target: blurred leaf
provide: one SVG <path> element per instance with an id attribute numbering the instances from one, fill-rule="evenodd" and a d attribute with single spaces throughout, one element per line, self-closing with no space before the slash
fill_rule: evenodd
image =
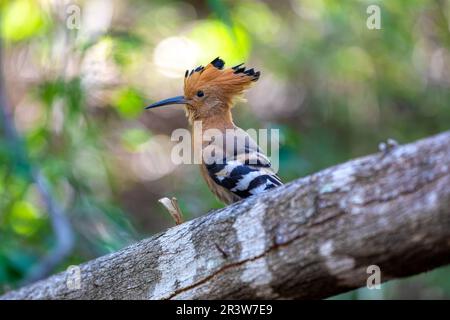
<path id="1" fill-rule="evenodd" d="M 25 274 L 29 269 L 31 265 L 35 262 L 35 257 L 31 256 L 25 251 L 17 250 L 18 249 L 16 246 L 15 250 L 7 250 L 7 258 L 9 266 L 16 272 Z"/>
<path id="2" fill-rule="evenodd" d="M 116 92 L 113 97 L 113 104 L 116 108 L 119 113 L 125 118 L 130 119 L 135 118 L 143 112 L 144 108 L 144 102 L 141 94 L 134 88 L 129 87 L 127 88 L 121 89 Z"/>
<path id="3" fill-rule="evenodd" d="M 64 83 L 59 79 L 52 81 L 44 81 L 40 83 L 37 87 L 37 92 L 38 96 L 41 100 L 43 102 L 48 106 L 51 106 L 56 97 L 61 96 L 64 92 Z"/>
<path id="4" fill-rule="evenodd" d="M 232 28 L 232 22 L 229 8 L 227 6 L 222 0 L 208 0 L 207 2 L 210 7 L 215 14 L 216 14 L 219 19 L 229 27 Z"/>
<path id="5" fill-rule="evenodd" d="M 242 27 L 235 25 L 232 27 L 228 26 L 219 20 L 206 20 L 208 21 L 199 22 L 192 31 L 190 36 L 192 40 L 196 41 L 200 48 L 200 61 L 209 61 L 215 57 L 219 56 L 225 60 L 227 64 L 237 64 L 246 61 L 250 53 L 252 40 Z"/>
<path id="6" fill-rule="evenodd" d="M 136 59 L 136 55 L 139 53 L 139 49 L 143 46 L 144 42 L 141 38 L 135 35 L 129 33 L 125 33 L 112 33 L 108 36 L 113 40 L 113 58 L 116 63 L 121 66 L 127 66 Z"/>
<path id="7" fill-rule="evenodd" d="M 81 79 L 78 77 L 76 77 L 71 79 L 65 83 L 64 88 L 63 94 L 66 100 L 67 105 L 69 108 L 69 115 L 76 116 L 81 109 L 84 102 L 84 91 L 81 84 Z"/>
<path id="8" fill-rule="evenodd" d="M 19 201 L 13 204 L 9 218 L 9 222 L 15 232 L 19 234 L 24 236 L 28 236 L 35 232 L 38 229 L 41 218 L 37 208 L 30 203 L 25 201 Z"/>
<path id="9" fill-rule="evenodd" d="M 122 143 L 124 147 L 131 151 L 137 151 L 139 148 L 139 146 L 148 141 L 150 137 L 148 130 L 141 129 L 137 128 L 133 128 L 127 130 L 123 132 L 121 137 L 122 139 Z"/>
<path id="10" fill-rule="evenodd" d="M 39 128 L 41 129 L 29 133 L 26 137 L 26 142 L 28 153 L 31 158 L 36 158 L 43 155 L 43 153 L 47 151 L 46 150 L 48 146 L 48 135 L 49 135 L 48 131 L 43 128 Z"/>
<path id="11" fill-rule="evenodd" d="M 10 1 L 3 10 L 1 18 L 1 28 L 3 36 L 6 40 L 17 41 L 26 39 L 36 35 L 43 31 L 47 21 L 46 20 L 44 14 L 37 1 L 27 0 L 17 0 L 13 1 Z"/>
<path id="12" fill-rule="evenodd" d="M 84 91 L 81 84 L 81 80 L 78 76 L 68 80 L 64 80 L 60 78 L 54 80 L 44 81 L 39 84 L 36 88 L 37 97 L 48 107 L 53 107 L 53 103 L 58 99 L 62 99 L 68 111 L 69 118 L 73 120 L 75 116 L 78 117 L 82 105 L 84 101 Z"/>
<path id="13" fill-rule="evenodd" d="M 8 282 L 9 276 L 7 268 L 7 261 L 2 255 L 1 250 L 0 252 L 0 284 Z"/>
<path id="14" fill-rule="evenodd" d="M 279 35 L 281 23 L 280 19 L 264 2 L 254 2 L 246 1 L 238 4 L 233 16 L 235 20 L 244 26 L 251 33 L 257 36 L 259 41 L 262 41 L 272 45 Z"/>

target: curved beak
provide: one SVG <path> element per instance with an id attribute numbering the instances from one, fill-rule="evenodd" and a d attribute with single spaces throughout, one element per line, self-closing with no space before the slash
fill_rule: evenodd
<path id="1" fill-rule="evenodd" d="M 187 102 L 184 96 L 177 96 L 175 97 L 174 97 L 162 100 L 157 102 L 150 105 L 145 108 L 146 109 L 154 108 L 167 105 L 180 104 L 186 104 Z"/>

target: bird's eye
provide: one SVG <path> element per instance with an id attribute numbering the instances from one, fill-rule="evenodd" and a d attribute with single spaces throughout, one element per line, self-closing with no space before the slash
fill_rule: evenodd
<path id="1" fill-rule="evenodd" d="M 197 96 L 199 97 L 203 97 L 204 96 L 204 92 L 202 90 L 198 90 L 200 91 L 197 91 Z"/>

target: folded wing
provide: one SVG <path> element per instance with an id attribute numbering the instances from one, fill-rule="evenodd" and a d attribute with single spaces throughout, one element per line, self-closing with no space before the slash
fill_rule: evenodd
<path id="1" fill-rule="evenodd" d="M 205 167 L 208 174 L 214 183 L 232 193 L 237 200 L 261 193 L 276 187 L 282 185 L 280 178 L 276 175 L 272 168 L 269 160 L 262 152 L 255 142 L 242 129 L 236 129 L 233 133 L 226 134 L 226 142 L 219 146 L 219 150 L 223 150 L 223 152 L 215 152 L 215 157 L 206 157 L 205 162 Z M 226 146 L 230 146 L 230 142 L 233 143 L 232 148 L 226 148 Z M 217 143 L 217 137 L 212 144 Z"/>

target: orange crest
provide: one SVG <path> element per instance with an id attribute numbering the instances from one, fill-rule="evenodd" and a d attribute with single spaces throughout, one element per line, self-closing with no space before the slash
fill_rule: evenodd
<path id="1" fill-rule="evenodd" d="M 241 93 L 250 86 L 253 82 L 258 80 L 260 75 L 259 71 L 255 72 L 253 68 L 247 69 L 241 64 L 231 68 L 224 69 L 225 62 L 218 57 L 211 62 L 206 67 L 200 66 L 190 71 L 186 70 L 184 82 L 184 89 L 185 97 L 192 97 L 200 92 L 207 91 L 211 92 L 212 91 L 225 98 L 230 98 Z"/>

